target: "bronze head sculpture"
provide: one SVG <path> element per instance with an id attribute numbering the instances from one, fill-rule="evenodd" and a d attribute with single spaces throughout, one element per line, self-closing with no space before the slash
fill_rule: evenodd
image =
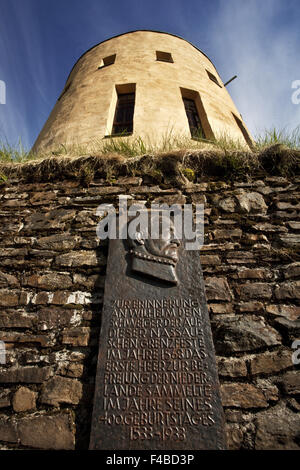
<path id="1" fill-rule="evenodd" d="M 130 240 L 130 251 L 132 258 L 132 270 L 141 274 L 165 281 L 176 285 L 178 281 L 175 270 L 179 255 L 178 250 L 180 242 L 175 236 L 174 224 L 169 220 L 167 220 L 165 215 L 159 214 L 159 221 L 160 229 L 158 236 L 154 238 L 146 234 L 142 227 L 136 233 L 134 238 Z"/>

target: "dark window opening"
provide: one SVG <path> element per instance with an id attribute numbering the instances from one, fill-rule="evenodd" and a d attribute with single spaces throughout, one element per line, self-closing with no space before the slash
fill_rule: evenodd
<path id="1" fill-rule="evenodd" d="M 133 120 L 135 100 L 135 93 L 128 93 L 126 94 L 119 94 L 118 97 L 115 115 L 113 126 L 112 135 L 127 135 L 133 133 Z"/>
<path id="2" fill-rule="evenodd" d="M 192 138 L 200 139 L 204 139 L 205 138 L 205 134 L 201 123 L 196 105 L 194 100 L 192 99 L 184 98 L 183 96 L 183 100 L 188 121 L 191 133 Z"/>
<path id="3" fill-rule="evenodd" d="M 206 71 L 210 79 L 211 80 L 215 83 L 220 87 L 222 88 L 222 87 L 219 83 L 215 75 L 210 72 L 207 69 Z"/>
<path id="4" fill-rule="evenodd" d="M 174 62 L 172 57 L 171 53 L 160 51 L 156 51 L 156 60 L 159 61 L 167 62 L 172 63 Z"/>
<path id="5" fill-rule="evenodd" d="M 116 58 L 116 54 L 113 54 L 113 55 L 105 57 L 106 58 L 103 58 L 99 67 L 99 69 L 110 65 L 114 64 Z"/>
<path id="6" fill-rule="evenodd" d="M 241 131 L 246 142 L 249 146 L 251 148 L 253 147 L 253 143 L 251 138 L 250 138 L 249 134 L 244 126 L 242 121 L 233 113 L 232 114 L 238 126 Z"/>

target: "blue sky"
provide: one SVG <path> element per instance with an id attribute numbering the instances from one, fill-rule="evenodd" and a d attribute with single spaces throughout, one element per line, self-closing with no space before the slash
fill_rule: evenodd
<path id="1" fill-rule="evenodd" d="M 228 89 L 251 132 L 256 134 L 272 127 L 293 129 L 300 124 L 300 106 L 292 103 L 292 82 L 300 79 L 300 0 L 0 0 L 0 79 L 6 83 L 6 104 L 0 104 L 0 140 L 5 140 L 14 145 L 20 137 L 26 148 L 31 147 L 49 114 L 75 61 L 90 47 L 112 36 L 136 29 L 149 29 L 169 32 L 183 37 L 205 52 L 214 63 L 224 82 L 237 73 L 238 78 L 228 85 Z"/>

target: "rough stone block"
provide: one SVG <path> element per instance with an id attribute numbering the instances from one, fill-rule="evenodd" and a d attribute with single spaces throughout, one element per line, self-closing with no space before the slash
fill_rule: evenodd
<path id="1" fill-rule="evenodd" d="M 283 273 L 285 278 L 288 279 L 298 277 L 300 277 L 300 262 L 296 262 L 294 263 L 293 263 L 283 267 Z"/>
<path id="2" fill-rule="evenodd" d="M 17 278 L 14 276 L 0 271 L 0 287 L 17 287 L 19 286 L 19 282 Z"/>
<path id="3" fill-rule="evenodd" d="M 57 251 L 64 251 L 73 250 L 79 241 L 80 237 L 69 234 L 56 234 L 51 236 L 43 237 L 39 238 L 36 242 L 36 246 L 41 249 Z"/>
<path id="4" fill-rule="evenodd" d="M 299 434 L 299 416 L 291 411 L 282 404 L 278 404 L 268 410 L 261 412 L 256 415 L 256 426 L 257 430 L 256 434 L 255 447 L 258 450 L 299 450 L 299 445 L 297 441 Z"/>
<path id="5" fill-rule="evenodd" d="M 29 216 L 27 220 L 27 223 L 24 228 L 28 231 L 37 231 L 55 229 L 64 229 L 67 222 L 72 220 L 76 214 L 76 210 L 55 209 L 45 213 L 34 213 Z"/>
<path id="6" fill-rule="evenodd" d="M 37 392 L 35 392 L 26 387 L 20 387 L 15 393 L 13 397 L 12 402 L 13 408 L 15 412 L 22 412 L 32 410 L 36 408 L 36 406 Z"/>
<path id="7" fill-rule="evenodd" d="M 24 285 L 38 288 L 43 289 L 47 289 L 51 290 L 59 289 L 63 286 L 66 289 L 72 286 L 72 281 L 71 277 L 67 273 L 63 273 L 51 272 L 52 273 L 38 274 L 34 274 L 30 276 L 25 277 L 24 281 Z"/>
<path id="8" fill-rule="evenodd" d="M 277 304 L 279 305 L 273 304 L 266 306 L 266 312 L 272 314 L 276 316 L 281 316 L 286 318 L 289 320 L 293 321 L 297 320 L 300 316 L 300 308 L 299 306 L 289 305 Z"/>
<path id="9" fill-rule="evenodd" d="M 257 283 L 259 282 L 252 283 L 248 283 L 242 284 L 236 287 L 237 292 L 241 299 L 241 300 L 258 299 L 270 299 L 272 296 L 272 287 L 270 284 L 264 283 Z"/>
<path id="10" fill-rule="evenodd" d="M 34 416 L 30 418 L 23 418 L 18 424 L 18 436 L 22 445 L 38 449 L 61 450 L 73 450 L 75 446 L 75 437 L 73 420 L 70 413 L 62 413 L 51 416 L 47 415 Z"/>
<path id="11" fill-rule="evenodd" d="M 58 266 L 71 267 L 79 267 L 86 266 L 91 267 L 102 266 L 106 264 L 106 259 L 102 253 L 97 254 L 95 251 L 80 251 L 75 251 L 61 255 L 57 256 L 54 263 Z"/>
<path id="12" fill-rule="evenodd" d="M 62 343 L 65 344 L 69 344 L 73 346 L 88 346 L 90 335 L 90 328 L 86 327 L 76 327 L 78 328 L 64 329 L 62 337 Z"/>
<path id="13" fill-rule="evenodd" d="M 225 383 L 221 385 L 221 397 L 223 406 L 235 407 L 240 408 L 246 409 L 257 408 L 264 408 L 268 406 L 268 404 L 264 395 L 261 390 L 260 390 L 251 384 L 239 383 Z"/>
<path id="14" fill-rule="evenodd" d="M 300 395 L 300 376 L 299 371 L 290 371 L 286 373 L 278 381 L 281 385 L 284 391 L 287 395 L 298 396 Z"/>
<path id="15" fill-rule="evenodd" d="M 214 330 L 214 341 L 217 354 L 221 355 L 236 352 L 250 352 L 259 348 L 264 348 L 281 344 L 281 337 L 275 329 L 265 323 L 264 317 L 244 317 L 227 319 L 222 322 L 218 321 Z"/>
<path id="16" fill-rule="evenodd" d="M 279 285 L 275 290 L 275 296 L 278 300 L 293 299 L 300 299 L 300 281 L 288 281 Z"/>
<path id="17" fill-rule="evenodd" d="M 0 372 L 0 383 L 41 383 L 49 378 L 52 371 L 50 367 L 31 367 L 27 367 L 11 368 Z"/>
<path id="18" fill-rule="evenodd" d="M 59 376 L 55 376 L 46 382 L 43 386 L 40 399 L 41 403 L 57 406 L 61 403 L 78 404 L 82 396 L 82 384 L 78 380 Z"/>
<path id="19" fill-rule="evenodd" d="M 250 365 L 252 375 L 261 374 L 273 374 L 292 366 L 292 351 L 276 351 L 274 352 L 267 352 L 262 354 L 258 354 L 254 357 L 250 359 Z"/>
<path id="20" fill-rule="evenodd" d="M 250 213 L 266 213 L 268 207 L 265 202 L 264 197 L 260 193 L 256 192 L 247 192 L 241 189 L 234 194 L 238 202 L 239 210 L 243 212 Z"/>
<path id="21" fill-rule="evenodd" d="M 232 300 L 232 295 L 227 281 L 226 278 L 210 277 L 211 278 L 206 278 L 205 283 L 205 288 L 207 300 L 219 300 L 228 301 Z"/>
<path id="22" fill-rule="evenodd" d="M 230 358 L 230 359 L 222 357 L 218 357 L 217 360 L 219 375 L 225 377 L 243 377 L 247 376 L 247 368 L 245 359 L 241 358 Z"/>

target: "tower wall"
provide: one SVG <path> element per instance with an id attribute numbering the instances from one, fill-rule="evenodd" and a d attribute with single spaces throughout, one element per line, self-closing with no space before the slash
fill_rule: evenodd
<path id="1" fill-rule="evenodd" d="M 188 121 L 183 102 L 182 96 L 195 99 L 202 124 L 207 138 L 224 134 L 231 138 L 246 142 L 233 114 L 243 121 L 214 66 L 207 56 L 187 41 L 171 34 L 148 31 L 134 31 L 105 41 L 94 47 L 81 56 L 73 68 L 68 78 L 64 89 L 34 145 L 33 151 L 58 147 L 61 144 L 87 144 L 104 138 L 111 135 L 117 99 L 117 92 L 135 91 L 135 103 L 133 129 L 133 137 L 139 136 L 156 142 L 165 137 L 171 132 L 176 135 L 184 135 L 191 137 Z M 172 54 L 173 63 L 157 60 L 156 50 Z M 104 58 L 117 54 L 113 64 L 100 67 Z M 209 78 L 208 71 L 215 76 L 219 85 Z"/>

